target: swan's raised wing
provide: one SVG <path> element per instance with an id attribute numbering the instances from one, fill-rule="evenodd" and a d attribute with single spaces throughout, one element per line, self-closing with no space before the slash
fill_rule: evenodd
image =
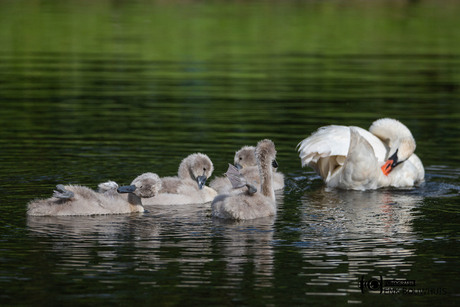
<path id="1" fill-rule="evenodd" d="M 299 155 L 302 162 L 302 166 L 310 166 L 327 182 L 335 174 L 339 171 L 345 162 L 349 153 L 350 141 L 350 129 L 353 128 L 356 133 L 367 141 L 372 150 L 367 151 L 370 155 L 371 153 L 381 162 L 385 161 L 388 150 L 379 138 L 368 131 L 358 127 L 352 127 L 333 125 L 320 128 L 309 137 L 300 142 L 298 146 Z"/>
<path id="2" fill-rule="evenodd" d="M 326 182 L 332 176 L 345 161 L 348 151 L 350 141 L 350 131 L 349 127 L 343 126 L 332 125 L 319 128 L 316 132 L 298 144 L 299 157 L 301 158 L 302 166 L 311 166 Z"/>
<path id="3" fill-rule="evenodd" d="M 320 128 L 310 136 L 299 143 L 298 146 L 299 155 L 302 162 L 302 166 L 308 165 L 312 162 L 317 163 L 320 158 L 324 158 L 332 156 L 346 156 L 348 152 L 350 134 L 349 127 L 332 125 Z"/>

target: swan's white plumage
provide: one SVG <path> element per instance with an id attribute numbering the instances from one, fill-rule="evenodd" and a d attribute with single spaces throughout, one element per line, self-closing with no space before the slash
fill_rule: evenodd
<path id="1" fill-rule="evenodd" d="M 419 184 L 424 181 L 424 177 L 425 173 L 424 168 L 422 162 L 418 156 L 414 154 L 412 154 L 407 161 L 398 166 L 397 172 L 391 172 L 388 176 L 389 182 L 388 186 L 399 187 L 411 187 Z"/>
<path id="2" fill-rule="evenodd" d="M 404 187 L 412 186 L 423 181 L 424 171 L 421 161 L 413 152 L 415 148 L 415 142 L 408 128 L 397 120 L 385 118 L 374 122 L 368 131 L 358 127 L 353 127 L 332 125 L 320 128 L 309 137 L 300 142 L 298 146 L 299 154 L 303 166 L 310 166 L 320 175 L 329 187 L 335 187 L 347 189 L 373 189 L 385 186 Z M 383 174 L 380 168 L 391 155 L 397 152 L 399 159 L 404 162 L 396 166 L 392 172 L 387 176 Z"/>

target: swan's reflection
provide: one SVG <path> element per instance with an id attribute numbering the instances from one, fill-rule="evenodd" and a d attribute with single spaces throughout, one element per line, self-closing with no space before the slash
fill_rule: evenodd
<path id="1" fill-rule="evenodd" d="M 424 198 L 410 191 L 392 190 L 363 191 L 323 190 L 310 191 L 303 195 L 302 200 L 303 224 L 302 241 L 312 243 L 302 250 L 304 260 L 309 266 L 331 270 L 316 271 L 310 281 L 312 285 L 328 285 L 338 283 L 348 283 L 350 288 L 342 291 L 350 292 L 359 291 L 355 284 L 360 275 L 383 275 L 394 278 L 406 278 L 412 264 L 409 258 L 414 255 L 413 243 L 418 237 L 413 228 L 414 210 Z"/>

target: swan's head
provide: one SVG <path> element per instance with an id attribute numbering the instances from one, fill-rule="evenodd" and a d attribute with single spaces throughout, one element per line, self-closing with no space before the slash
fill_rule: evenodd
<path id="1" fill-rule="evenodd" d="M 255 150 L 255 155 L 260 167 L 264 168 L 263 167 L 271 165 L 273 167 L 278 167 L 278 165 L 276 161 L 276 151 L 274 143 L 270 140 L 266 139 L 263 140 L 258 142 L 258 143 Z"/>
<path id="2" fill-rule="evenodd" d="M 132 193 L 142 198 L 149 198 L 157 195 L 162 185 L 160 177 L 154 173 L 144 173 L 135 178 L 132 182 L 130 186 L 123 186 L 118 188 L 117 191 L 120 193 Z"/>
<path id="3" fill-rule="evenodd" d="M 238 169 L 242 169 L 246 167 L 255 166 L 257 165 L 257 163 L 255 155 L 255 147 L 253 146 L 244 146 L 239 150 L 235 153 L 234 160 L 234 164 Z"/>
<path id="4" fill-rule="evenodd" d="M 179 170 L 179 177 L 183 179 L 191 179 L 197 182 L 199 189 L 202 189 L 205 184 L 207 179 L 211 176 L 214 170 L 213 164 L 211 160 L 207 155 L 200 153 L 194 153 L 185 158 L 181 163 Z"/>
<path id="5" fill-rule="evenodd" d="M 403 124 L 397 120 L 388 118 L 380 119 L 374 122 L 369 129 L 370 132 L 378 137 L 389 149 L 387 162 L 382 166 L 382 170 L 385 175 L 389 174 L 393 168 L 407 160 L 414 152 L 416 147 L 415 141 L 409 129 Z"/>

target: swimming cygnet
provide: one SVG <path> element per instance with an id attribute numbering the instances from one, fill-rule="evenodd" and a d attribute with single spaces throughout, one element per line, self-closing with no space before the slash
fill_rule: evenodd
<path id="1" fill-rule="evenodd" d="M 272 164 L 276 159 L 276 151 L 274 143 L 270 140 L 266 139 L 259 142 L 255 149 L 255 155 L 259 172 L 259 179 L 261 183 L 260 191 L 255 192 L 251 191 L 251 187 L 247 186 L 248 190 L 237 194 L 222 194 L 217 196 L 212 203 L 212 216 L 225 219 L 232 219 L 236 220 L 253 219 L 262 217 L 271 216 L 276 214 L 276 206 L 275 195 L 273 187 L 273 169 Z"/>
<path id="2" fill-rule="evenodd" d="M 396 187 L 411 187 L 424 181 L 424 168 L 421 161 L 414 152 L 416 146 L 415 141 L 409 129 L 402 123 L 394 119 L 386 118 L 374 121 L 368 131 L 358 127 L 339 126 L 333 125 L 319 128 L 316 132 L 298 144 L 302 166 L 309 165 L 322 177 L 328 187 L 359 190 L 372 189 L 389 186 Z"/>
<path id="3" fill-rule="evenodd" d="M 144 173 L 136 178 L 132 183 L 132 185 L 119 187 L 115 182 L 111 181 L 107 185 L 99 186 L 99 191 L 103 190 L 103 193 L 99 193 L 87 187 L 78 185 L 57 185 L 52 197 L 45 199 L 34 200 L 29 203 L 27 214 L 35 216 L 94 215 L 109 214 L 118 214 L 138 212 L 144 212 L 144 208 L 141 199 L 155 196 L 161 188 L 161 181 L 158 175 L 151 173 Z M 128 193 L 127 199 L 118 193 Z"/>
<path id="4" fill-rule="evenodd" d="M 214 169 L 213 164 L 209 157 L 207 155 L 200 153 L 193 153 L 181 161 L 178 171 L 178 176 L 162 178 L 162 188 L 159 193 L 155 197 L 144 200 L 144 205 L 171 205 L 175 204 L 179 205 L 190 204 L 197 204 L 211 202 L 217 194 L 215 190 L 205 185 L 206 181 L 212 174 Z"/>
<path id="5" fill-rule="evenodd" d="M 260 186 L 260 181 L 259 170 L 257 164 L 255 153 L 255 146 L 244 146 L 239 150 L 235 153 L 234 160 L 234 165 L 239 169 L 241 174 L 245 177 L 248 182 L 252 183 L 256 186 Z M 220 194 L 234 193 L 235 191 L 227 177 L 217 177 L 210 183 L 210 187 L 216 190 Z M 275 160 L 272 165 L 273 169 L 273 188 L 276 190 L 283 189 L 285 184 L 284 183 L 284 176 L 281 172 L 277 172 L 278 165 Z"/>

